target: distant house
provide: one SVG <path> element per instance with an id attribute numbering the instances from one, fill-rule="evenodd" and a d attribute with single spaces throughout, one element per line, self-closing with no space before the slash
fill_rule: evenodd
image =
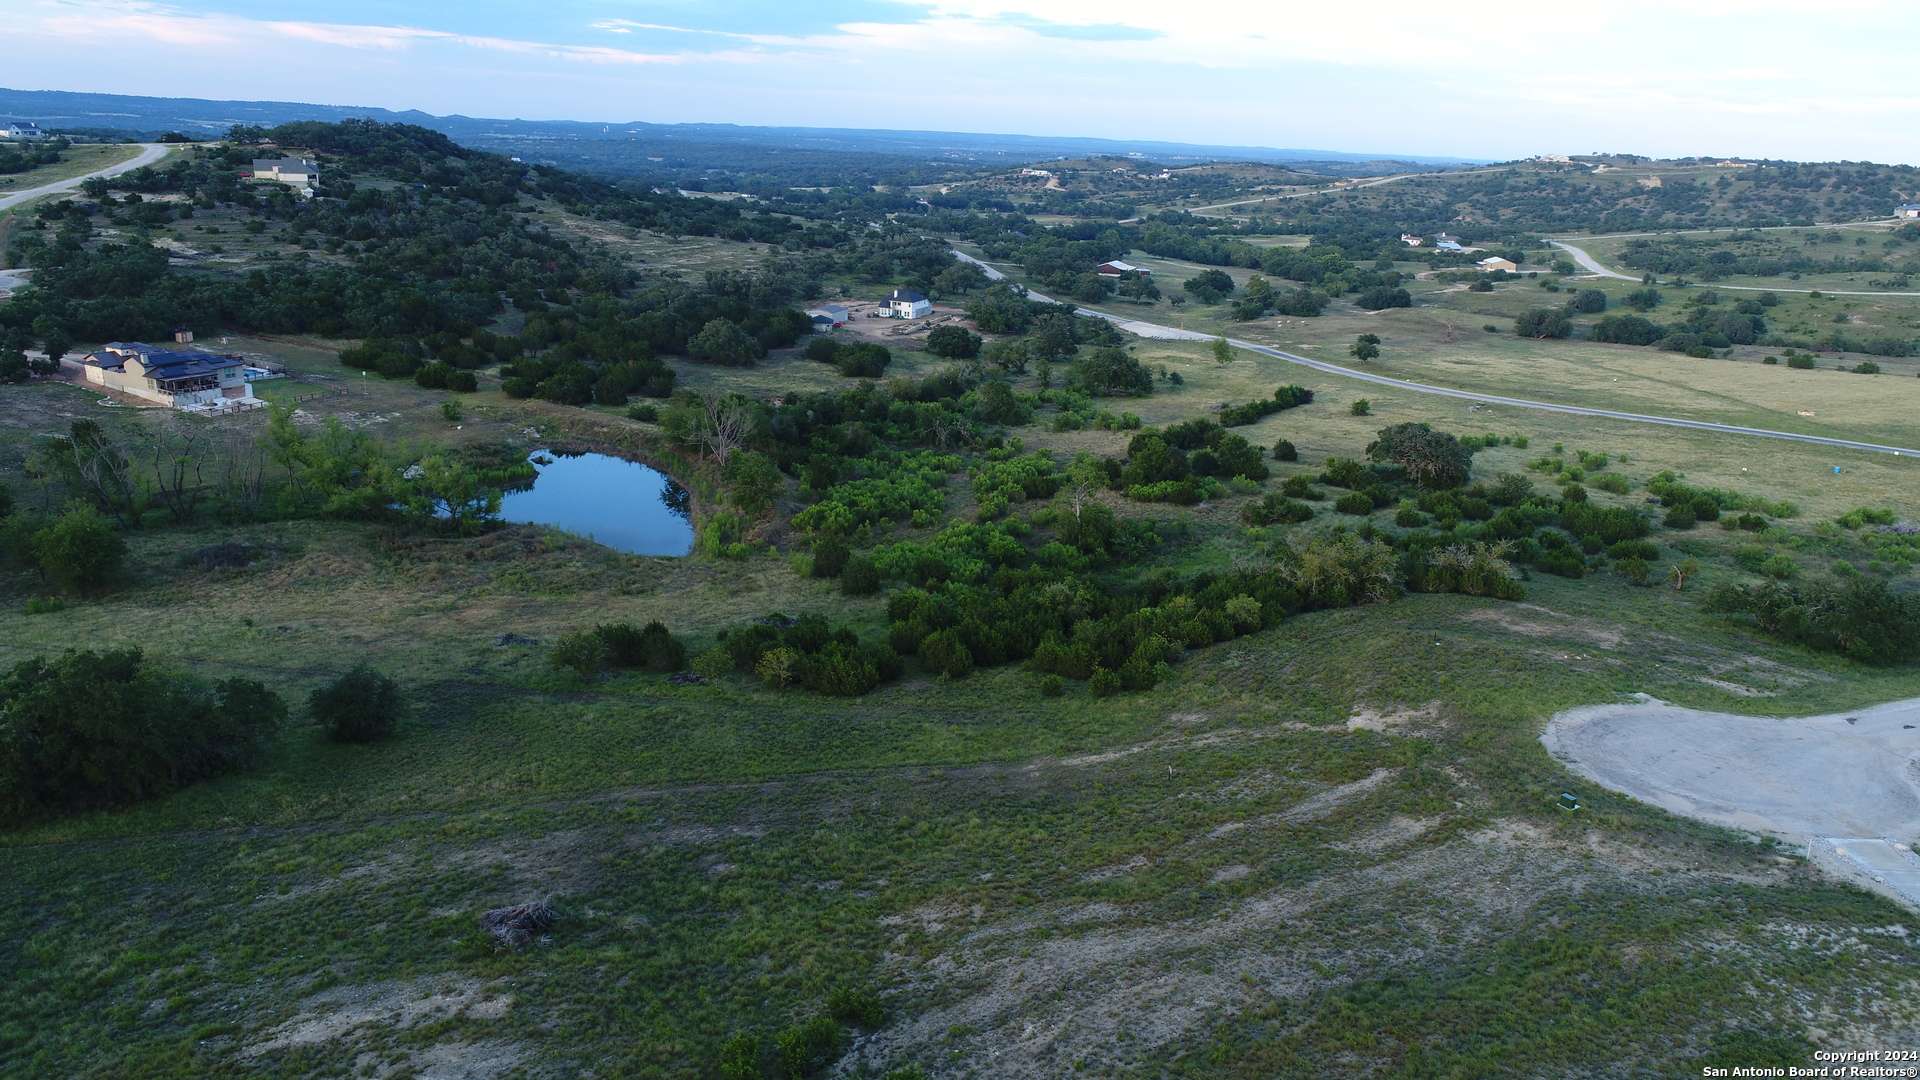
<path id="1" fill-rule="evenodd" d="M 820 305 L 806 310 L 814 332 L 827 332 L 845 325 L 849 316 L 848 308 L 838 305 Z"/>
<path id="2" fill-rule="evenodd" d="M 1421 247 L 1425 242 L 1424 238 L 1419 236 L 1406 233 L 1400 235 L 1400 241 L 1410 247 L 1415 248 Z"/>
<path id="3" fill-rule="evenodd" d="M 279 159 L 254 159 L 252 167 L 252 179 L 284 183 L 301 189 L 303 194 L 311 194 L 319 179 L 320 169 L 317 163 L 308 159 L 283 158 Z"/>
<path id="4" fill-rule="evenodd" d="M 1906 219 L 1920 219 L 1920 203 L 1906 203 L 1896 207 L 1895 217 Z"/>
<path id="5" fill-rule="evenodd" d="M 1448 239 L 1444 240 L 1436 240 L 1433 246 L 1435 250 L 1452 253 L 1465 253 L 1467 249 L 1456 240 Z"/>
<path id="6" fill-rule="evenodd" d="M 167 351 L 141 343 L 115 343 L 85 356 L 82 362 L 87 382 L 137 398 L 176 408 L 211 409 L 254 406 L 257 402 L 245 376 L 246 364 L 241 358 L 198 351 Z"/>
<path id="7" fill-rule="evenodd" d="M 1149 276 L 1153 273 L 1149 269 L 1119 260 L 1114 260 L 1100 264 L 1096 268 L 1096 274 L 1101 277 L 1112 278 L 1119 278 L 1131 275 Z"/>
<path id="8" fill-rule="evenodd" d="M 36 140 L 44 137 L 44 132 L 34 123 L 30 121 L 5 121 L 0 123 L 0 139 L 21 140 Z"/>
<path id="9" fill-rule="evenodd" d="M 1518 271 L 1518 266 L 1513 261 L 1497 256 L 1479 260 L 1477 266 L 1483 272 L 1503 271 L 1513 273 Z"/>
<path id="10" fill-rule="evenodd" d="M 895 289 L 887 300 L 889 317 L 907 319 L 923 317 L 931 312 L 931 303 L 926 296 L 916 291 L 904 289 Z"/>

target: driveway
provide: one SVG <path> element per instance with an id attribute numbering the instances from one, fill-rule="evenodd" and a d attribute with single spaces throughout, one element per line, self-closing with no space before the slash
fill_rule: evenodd
<path id="1" fill-rule="evenodd" d="M 114 177 L 157 162 L 167 154 L 171 148 L 168 144 L 141 144 L 141 151 L 132 158 L 90 173 L 47 184 L 0 197 L 0 212 L 44 196 L 77 190 L 85 181 L 97 177 Z"/>

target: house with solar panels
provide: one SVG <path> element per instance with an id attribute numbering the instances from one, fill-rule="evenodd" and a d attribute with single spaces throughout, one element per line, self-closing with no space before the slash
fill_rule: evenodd
<path id="1" fill-rule="evenodd" d="M 193 350 L 178 351 L 161 349 L 142 343 L 114 342 L 87 356 L 81 361 L 87 383 L 112 391 L 165 406 L 198 411 L 222 411 L 234 408 L 249 408 L 258 404 L 246 377 L 246 362 L 240 357 Z"/>

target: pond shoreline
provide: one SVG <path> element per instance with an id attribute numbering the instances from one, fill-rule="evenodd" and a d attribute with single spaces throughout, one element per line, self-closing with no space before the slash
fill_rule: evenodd
<path id="1" fill-rule="evenodd" d="M 526 525 L 560 530 L 626 555 L 644 558 L 689 558 L 696 552 L 698 539 L 697 502 L 692 490 L 671 473 L 636 453 L 569 440 L 551 440 L 524 451 L 524 458 L 534 470 L 534 477 L 505 491 L 498 520 L 507 526 Z M 652 501 L 633 502 L 635 495 Z"/>

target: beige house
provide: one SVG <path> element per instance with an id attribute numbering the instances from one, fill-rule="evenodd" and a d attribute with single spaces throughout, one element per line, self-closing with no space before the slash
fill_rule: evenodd
<path id="1" fill-rule="evenodd" d="M 252 169 L 252 179 L 280 182 L 298 188 L 303 195 L 311 195 L 319 179 L 320 168 L 314 160 L 295 158 L 254 159 Z"/>
<path id="2" fill-rule="evenodd" d="M 192 351 L 166 351 L 142 343 L 110 343 L 82 360 L 86 382 L 129 396 L 176 408 L 208 410 L 253 406 L 257 402 L 246 379 L 245 362 L 239 357 Z"/>
<path id="3" fill-rule="evenodd" d="M 1498 256 L 1494 256 L 1478 261 L 1476 265 L 1483 272 L 1503 271 L 1513 273 L 1518 271 L 1518 266 L 1512 261 Z"/>

